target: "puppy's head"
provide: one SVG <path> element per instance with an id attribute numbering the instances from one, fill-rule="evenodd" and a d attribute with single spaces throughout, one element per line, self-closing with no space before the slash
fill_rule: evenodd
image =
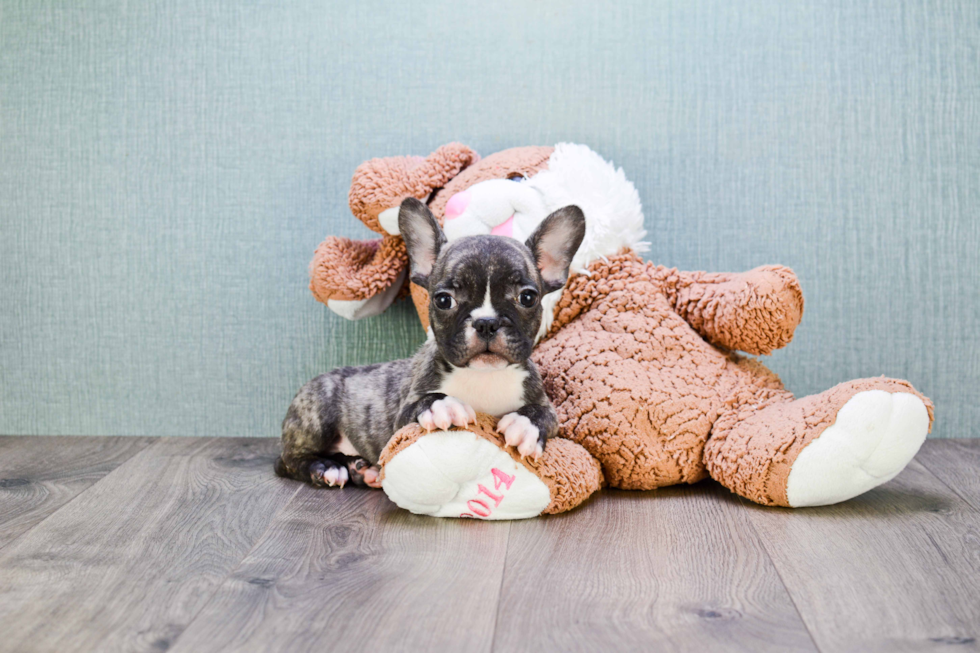
<path id="1" fill-rule="evenodd" d="M 427 289 L 430 298 L 429 319 L 435 340 L 445 358 L 454 366 L 478 369 L 497 369 L 528 359 L 542 319 L 541 296 L 562 288 L 567 279 L 570 264 L 585 234 L 585 217 L 577 206 L 563 207 L 546 218 L 524 244 L 508 237 L 487 235 L 464 237 L 450 244 L 425 204 L 413 198 L 402 201 L 399 213 L 399 229 L 409 252 L 412 281 Z"/>

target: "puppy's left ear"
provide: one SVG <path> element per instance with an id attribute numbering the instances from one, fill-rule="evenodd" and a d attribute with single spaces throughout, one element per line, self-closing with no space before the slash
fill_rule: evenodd
<path id="1" fill-rule="evenodd" d="M 571 262 L 583 240 L 586 228 L 585 216 L 578 206 L 569 205 L 554 212 L 543 221 L 525 243 L 534 256 L 544 284 L 544 292 L 548 293 L 562 288 L 567 280 Z"/>
<path id="2" fill-rule="evenodd" d="M 400 205 L 398 217 L 399 231 L 405 242 L 410 262 L 410 278 L 413 283 L 427 289 L 427 282 L 440 251 L 447 241 L 445 236 L 434 216 L 423 202 L 411 197 L 404 200 Z"/>

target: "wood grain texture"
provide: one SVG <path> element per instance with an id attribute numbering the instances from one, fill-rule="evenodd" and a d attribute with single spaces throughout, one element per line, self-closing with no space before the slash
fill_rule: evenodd
<path id="1" fill-rule="evenodd" d="M 437 519 L 415 516 L 396 508 L 381 492 L 361 489 L 317 490 L 305 486 L 271 524 L 264 537 L 175 644 L 174 652 L 219 651 L 490 651 L 510 524 Z"/>
<path id="2" fill-rule="evenodd" d="M 955 493 L 980 511 L 980 439 L 960 440 L 927 440 L 916 456 L 916 460 L 941 480 Z"/>
<path id="3" fill-rule="evenodd" d="M 969 502 L 975 495 L 976 446 L 973 442 L 932 441 L 897 480 L 836 507 L 793 510 L 761 507 L 740 500 L 711 482 L 645 493 L 604 490 L 579 509 L 564 515 L 507 524 L 419 518 L 396 508 L 381 492 L 357 489 L 317 490 L 271 475 L 277 441 L 256 439 L 160 439 L 139 450 L 142 440 L 71 439 L 81 480 L 119 465 L 0 550 L 0 651 L 325 651 L 370 650 L 561 651 L 626 650 L 717 651 L 899 651 L 980 650 L 980 511 Z M 2 478 L 37 478 L 52 455 L 70 456 L 51 438 L 0 439 Z M 68 490 L 58 489 L 38 505 L 47 509 Z M 60 488 L 84 481 L 44 480 Z M 123 463 L 126 445 L 136 452 Z"/>
<path id="4" fill-rule="evenodd" d="M 915 460 L 896 479 L 855 499 L 833 506 L 792 510 L 761 507 L 745 502 L 745 516 L 753 524 L 821 651 L 869 651 L 980 650 L 980 513 L 956 495 Z"/>
<path id="5" fill-rule="evenodd" d="M 34 526 L 151 443 L 151 438 L 111 437 L 48 437 L 40 438 L 0 437 L 0 549 Z"/>
<path id="6" fill-rule="evenodd" d="M 77 498 L 0 552 L 0 649 L 14 651 L 119 650 L 134 651 L 165 650 L 205 604 L 213 592 L 259 538 L 275 514 L 296 491 L 296 485 L 274 477 L 270 467 L 279 447 L 276 440 L 175 438 L 161 440 L 136 455 Z"/>
<path id="7" fill-rule="evenodd" d="M 649 492 L 604 491 L 573 513 L 513 524 L 493 649 L 501 651 L 563 651 L 630 650 L 712 651 L 725 650 L 768 651 L 816 650 L 766 554 L 745 519 L 744 511 L 735 497 L 713 482 Z"/>

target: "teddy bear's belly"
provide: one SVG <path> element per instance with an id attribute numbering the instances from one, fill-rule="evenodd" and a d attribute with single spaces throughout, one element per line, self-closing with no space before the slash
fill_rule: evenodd
<path id="1" fill-rule="evenodd" d="M 634 313 L 628 325 L 607 318 L 584 320 L 565 326 L 555 337 L 540 344 L 534 355 L 547 390 L 558 412 L 562 436 L 580 443 L 599 460 L 609 485 L 626 489 L 649 489 L 680 483 L 693 483 L 707 476 L 702 453 L 711 429 L 741 373 L 725 354 L 708 344 L 675 315 L 644 323 L 638 330 Z"/>

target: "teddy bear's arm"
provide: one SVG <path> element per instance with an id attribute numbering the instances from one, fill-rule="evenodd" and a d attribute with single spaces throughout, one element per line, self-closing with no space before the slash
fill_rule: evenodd
<path id="1" fill-rule="evenodd" d="M 804 302 L 799 283 L 793 271 L 783 266 L 763 266 L 744 273 L 677 272 L 668 285 L 675 310 L 708 341 L 725 348 L 755 355 L 768 354 L 789 344 L 802 316 Z"/>
<path id="2" fill-rule="evenodd" d="M 339 237 L 328 237 L 318 247 L 310 266 L 310 288 L 317 300 L 324 303 L 336 313 L 348 319 L 358 319 L 382 313 L 397 297 L 405 282 L 408 260 L 404 243 L 400 238 L 390 237 L 375 240 L 357 241 Z"/>

